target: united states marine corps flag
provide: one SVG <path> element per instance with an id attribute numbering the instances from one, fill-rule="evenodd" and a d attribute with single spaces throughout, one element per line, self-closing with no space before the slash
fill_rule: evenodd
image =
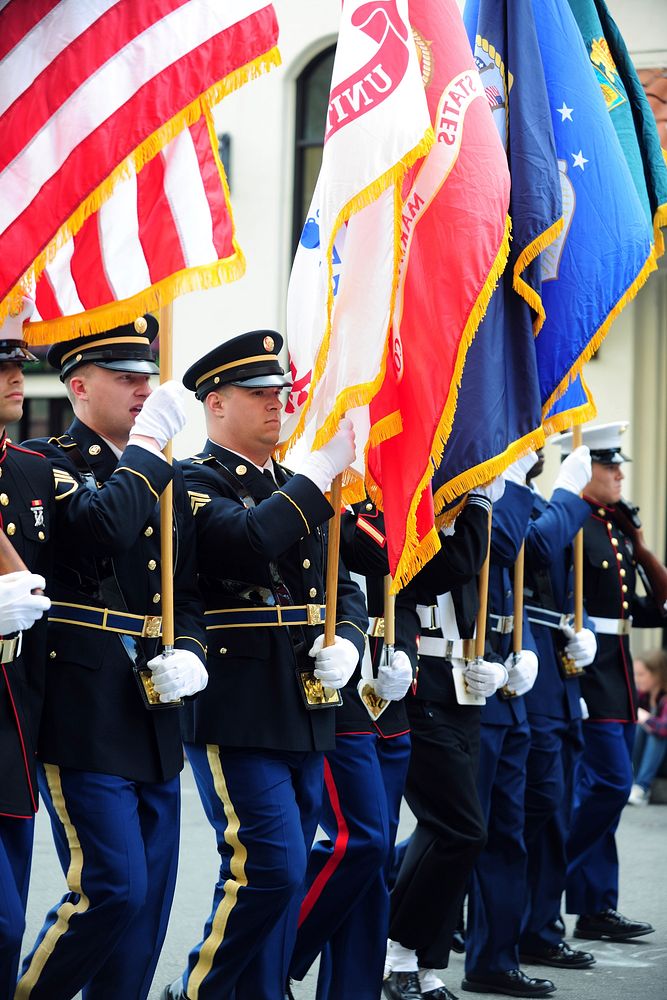
<path id="1" fill-rule="evenodd" d="M 35 4 L 11 0 L 0 8 L 0 118 L 3 140 L 0 150 L 0 319 L 20 301 L 22 287 L 36 284 L 37 323 L 28 328 L 32 341 L 43 343 L 111 328 L 172 300 L 176 294 L 239 277 L 244 261 L 235 242 L 226 182 L 218 156 L 211 108 L 227 93 L 278 62 L 276 20 L 272 5 L 258 0 L 231 3 L 220 0 L 165 0 L 147 5 L 128 0 L 46 0 Z"/>
<path id="2" fill-rule="evenodd" d="M 345 0 L 342 9 L 325 130 L 321 171 L 295 257 L 288 292 L 287 337 L 293 388 L 286 406 L 282 440 L 283 451 L 305 432 L 309 443 L 319 446 L 331 436 L 345 410 L 369 403 L 383 376 L 388 332 L 400 258 L 400 184 L 410 164 L 430 147 L 433 137 L 413 38 L 409 25 L 407 0 Z"/>
<path id="3" fill-rule="evenodd" d="M 401 266 L 390 341 L 389 362 L 383 385 L 371 404 L 369 477 L 382 496 L 392 573 L 399 584 L 407 581 L 439 547 L 429 488 L 434 468 L 440 460 L 456 414 L 458 391 L 467 355 L 496 284 L 505 267 L 509 250 L 509 176 L 505 153 L 494 124 L 485 88 L 476 67 L 455 0 L 410 0 L 410 19 L 420 55 L 422 77 L 437 141 L 427 155 L 414 166 L 404 182 L 401 221 Z"/>

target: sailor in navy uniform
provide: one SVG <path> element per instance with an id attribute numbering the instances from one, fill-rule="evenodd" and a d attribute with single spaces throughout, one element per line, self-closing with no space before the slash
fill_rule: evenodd
<path id="1" fill-rule="evenodd" d="M 597 654 L 581 680 L 582 694 L 588 707 L 589 718 L 583 724 L 584 750 L 576 781 L 573 818 L 568 845 L 566 912 L 579 915 L 574 933 L 577 938 L 625 940 L 653 932 L 651 924 L 627 918 L 618 912 L 618 860 L 614 835 L 632 785 L 631 757 L 635 731 L 637 701 L 630 648 L 630 632 L 633 627 L 661 627 L 665 622 L 665 608 L 658 608 L 651 598 L 636 596 L 637 568 L 631 540 L 618 526 L 616 506 L 621 499 L 624 455 L 621 450 L 621 436 L 628 424 L 617 423 L 583 429 L 583 440 L 590 446 L 593 474 L 584 495 L 591 512 L 584 525 L 584 603 L 594 625 L 598 642 Z M 565 451 L 571 447 L 571 434 L 560 438 Z"/>
<path id="2" fill-rule="evenodd" d="M 201 454 L 183 464 L 197 529 L 197 555 L 209 637 L 209 684 L 205 693 L 185 710 L 183 736 L 204 808 L 215 833 L 222 862 L 202 940 L 191 951 L 184 977 L 164 989 L 164 998 L 274 1000 L 284 995 L 302 895 L 308 853 L 315 835 L 322 797 L 323 751 L 334 749 L 335 703 L 363 653 L 367 616 L 362 594 L 340 564 L 335 644 L 322 649 L 327 538 L 325 526 L 333 511 L 324 494 L 330 483 L 355 458 L 352 423 L 345 419 L 325 447 L 306 456 L 295 476 L 271 460 L 280 433 L 281 392 L 288 383 L 277 357 L 283 340 L 276 331 L 260 330 L 240 335 L 214 349 L 185 372 L 184 383 L 203 402 L 209 437 Z"/>
<path id="3" fill-rule="evenodd" d="M 180 805 L 179 776 L 183 760 L 177 707 L 147 708 L 150 700 L 166 703 L 196 692 L 206 683 L 203 611 L 196 584 L 194 526 L 181 475 L 159 453 L 169 438 L 183 425 L 182 388 L 172 381 L 151 392 L 149 378 L 157 370 L 149 347 L 157 332 L 157 320 L 143 315 L 134 322 L 102 333 L 53 345 L 47 356 L 67 386 L 76 417 L 63 436 L 29 443 L 49 458 L 55 483 L 58 539 L 52 609 L 49 624 L 46 693 L 38 746 L 40 789 L 50 815 L 56 847 L 69 890 L 47 916 L 31 953 L 25 958 L 15 997 L 34 1000 L 73 997 L 82 989 L 89 998 L 147 997 L 166 928 L 176 877 Z M 158 497 L 171 480 L 174 484 L 174 556 L 175 651 L 169 658 L 159 655 L 161 595 Z M 140 685 L 137 670 L 143 670 L 148 686 Z"/>
<path id="4" fill-rule="evenodd" d="M 26 296 L 19 307 L 0 326 L 0 527 L 29 570 L 0 575 L 0 996 L 10 997 L 14 991 L 25 918 L 34 826 L 33 817 L 38 805 L 35 751 L 43 693 L 46 658 L 46 615 L 50 603 L 47 597 L 30 592 L 34 589 L 42 590 L 51 583 L 54 492 L 50 467 L 43 458 L 10 443 L 6 434 L 6 425 L 21 418 L 24 386 L 23 363 L 37 360 L 27 349 L 22 328 L 35 306 Z"/>
<path id="5" fill-rule="evenodd" d="M 525 606 L 538 652 L 540 667 L 534 687 L 525 695 L 532 738 L 527 764 L 525 838 L 528 855 L 528 886 L 520 947 L 521 961 L 559 968 L 590 968 L 596 960 L 589 952 L 572 949 L 565 941 L 557 920 L 566 879 L 566 843 L 569 830 L 574 776 L 583 745 L 581 729 L 580 674 L 593 660 L 597 646 L 588 616 L 584 613 L 584 628 L 578 636 L 573 634 L 572 541 L 589 516 L 590 508 L 580 495 L 591 478 L 590 450 L 583 444 L 564 459 L 548 502 L 532 483 L 542 470 L 544 462 L 542 453 L 527 475 L 533 502 L 525 542 Z"/>
<path id="6" fill-rule="evenodd" d="M 480 703 L 508 678 L 504 666 L 479 659 L 464 666 L 462 637 L 472 637 L 478 608 L 476 575 L 484 562 L 488 545 L 488 521 L 492 501 L 502 495 L 502 482 L 470 491 L 466 505 L 456 519 L 453 534 L 443 536 L 441 549 L 400 593 L 396 601 L 396 648 L 407 652 L 414 669 L 419 665 L 415 691 L 406 698 L 413 747 L 404 795 L 418 822 L 407 845 L 391 895 L 387 975 L 382 987 L 387 1000 L 397 1000 L 425 996 L 435 1000 L 447 1000 L 452 996 L 433 970 L 446 967 L 469 874 L 487 836 L 476 787 L 479 747 Z"/>
<path id="7" fill-rule="evenodd" d="M 532 505 L 532 492 L 514 481 L 515 476 L 521 477 L 536 458 L 532 452 L 507 469 L 505 494 L 493 507 L 488 604 L 489 616 L 486 634 L 487 658 L 502 662 L 507 670 L 507 683 L 482 706 L 478 790 L 487 829 L 487 842 L 475 864 L 469 886 L 464 990 L 528 997 L 548 996 L 556 989 L 552 981 L 530 977 L 519 968 L 519 947 L 526 877 L 526 851 L 523 834 L 526 763 L 531 742 L 524 695 L 532 688 L 539 669 L 534 643 L 524 615 L 522 649 L 513 654 L 514 614 L 513 569 L 523 543 Z"/>
<path id="8" fill-rule="evenodd" d="M 341 530 L 341 555 L 348 570 L 363 577 L 371 619 L 363 676 L 359 667 L 342 691 L 343 705 L 336 712 L 336 748 L 325 753 L 325 794 L 320 824 L 328 838 L 315 843 L 308 859 L 307 891 L 301 907 L 298 935 L 290 969 L 292 978 L 301 980 L 320 952 L 317 1000 L 333 1000 L 349 994 L 359 1000 L 376 1000 L 381 991 L 389 916 L 388 870 L 393 851 L 410 753 L 409 723 L 403 699 L 414 678 L 407 654 L 395 651 L 386 663 L 383 654 L 384 616 L 384 578 L 389 571 L 383 515 L 369 499 L 343 515 Z"/>

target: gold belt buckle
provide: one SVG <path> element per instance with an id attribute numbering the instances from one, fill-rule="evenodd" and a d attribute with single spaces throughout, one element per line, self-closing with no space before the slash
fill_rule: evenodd
<path id="1" fill-rule="evenodd" d="M 145 638 L 159 638 L 162 631 L 162 616 L 156 616 L 146 615 L 144 621 L 144 623 L 141 635 Z"/>
<path id="2" fill-rule="evenodd" d="M 307 624 L 310 626 L 316 626 L 322 624 L 321 606 L 318 604 L 307 604 L 306 607 Z"/>
<path id="3" fill-rule="evenodd" d="M 18 636 L 11 639 L 4 639 L 0 640 L 0 663 L 3 664 L 14 661 L 18 640 Z"/>
<path id="4" fill-rule="evenodd" d="M 627 619 L 620 619 L 619 635 L 630 635 L 632 631 L 632 619 L 631 618 Z"/>
<path id="5" fill-rule="evenodd" d="M 385 631 L 385 619 L 381 615 L 373 619 L 373 623 L 368 634 L 372 637 L 378 637 L 383 638 Z"/>

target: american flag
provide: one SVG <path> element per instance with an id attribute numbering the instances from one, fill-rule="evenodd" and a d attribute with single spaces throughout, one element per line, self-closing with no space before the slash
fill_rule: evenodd
<path id="1" fill-rule="evenodd" d="M 225 94 L 279 60 L 276 48 L 277 23 L 273 6 L 259 0 L 158 0 L 149 3 L 121 0 L 13 0 L 0 7 L 0 125 L 4 139 L 0 151 L 0 320 L 17 296 L 21 282 L 38 280 L 36 296 L 40 316 L 55 323 L 35 328 L 43 341 L 105 327 L 105 306 L 124 301 L 128 315 L 158 305 L 182 291 L 238 276 L 244 263 L 235 245 L 225 181 L 217 156 L 210 108 Z M 64 318 L 94 309 L 82 328 L 64 322 Z"/>

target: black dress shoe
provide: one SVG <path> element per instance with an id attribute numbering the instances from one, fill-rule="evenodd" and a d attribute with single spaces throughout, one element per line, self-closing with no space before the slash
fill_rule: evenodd
<path id="1" fill-rule="evenodd" d="M 417 972 L 392 972 L 383 982 L 383 990 L 384 996 L 391 1000 L 420 1000 L 423 996 L 420 986 L 419 977 Z"/>
<path id="2" fill-rule="evenodd" d="M 456 930 L 453 935 L 451 945 L 451 950 L 459 954 L 463 954 L 465 951 L 465 938 L 464 933 L 460 930 Z"/>
<path id="3" fill-rule="evenodd" d="M 421 994 L 425 1000 L 458 1000 L 458 997 L 449 990 L 443 985 L 431 991 L 425 991 Z"/>
<path id="4" fill-rule="evenodd" d="M 649 934 L 654 932 L 654 928 L 650 923 L 630 920 L 611 907 L 596 914 L 581 915 L 577 921 L 574 932 L 574 937 L 595 940 L 605 939 L 621 941 Z"/>
<path id="5" fill-rule="evenodd" d="M 469 992 L 490 993 L 521 997 L 546 997 L 556 990 L 555 984 L 550 980 L 530 978 L 518 968 L 504 972 L 494 973 L 488 973 L 482 976 L 468 974 L 462 982 L 462 989 Z"/>
<path id="6" fill-rule="evenodd" d="M 165 987 L 160 995 L 160 1000 L 189 1000 L 188 996 L 183 992 L 181 980 L 176 980 L 175 982 Z"/>
<path id="7" fill-rule="evenodd" d="M 593 966 L 596 962 L 595 958 L 591 953 L 583 951 L 576 951 L 570 948 L 566 942 L 562 941 L 558 944 L 538 950 L 534 950 L 530 953 L 520 952 L 520 959 L 522 963 L 536 964 L 568 969 L 584 969 Z"/>

